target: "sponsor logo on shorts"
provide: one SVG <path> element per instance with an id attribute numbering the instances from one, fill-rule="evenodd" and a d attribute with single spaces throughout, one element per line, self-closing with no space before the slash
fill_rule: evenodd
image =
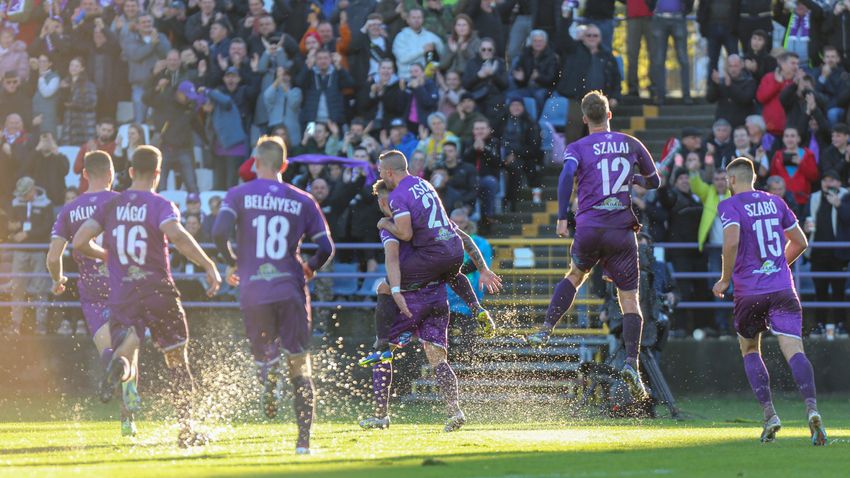
<path id="1" fill-rule="evenodd" d="M 270 281 L 281 277 L 285 277 L 291 275 L 288 273 L 279 271 L 272 263 L 266 263 L 259 266 L 256 274 L 250 277 L 250 281 L 261 280 Z"/>
<path id="2" fill-rule="evenodd" d="M 143 270 L 139 267 L 134 265 L 128 268 L 127 275 L 121 281 L 127 282 L 131 282 L 143 280 L 147 277 L 150 273 Z"/>
<path id="3" fill-rule="evenodd" d="M 440 241 L 449 241 L 457 237 L 455 233 L 449 230 L 442 226 L 438 231 L 435 240 Z"/>
<path id="4" fill-rule="evenodd" d="M 593 209 L 599 210 L 610 211 L 623 210 L 627 208 L 618 198 L 614 197 L 610 197 L 605 199 L 602 203 L 596 206 L 593 206 Z"/>
<path id="5" fill-rule="evenodd" d="M 753 274 L 757 274 L 770 275 L 780 271 L 776 266 L 772 260 L 766 260 L 759 269 L 756 269 L 752 271 Z"/>

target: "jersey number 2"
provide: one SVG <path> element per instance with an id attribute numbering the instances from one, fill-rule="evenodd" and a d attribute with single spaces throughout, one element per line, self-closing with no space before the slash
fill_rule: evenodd
<path id="1" fill-rule="evenodd" d="M 597 168 L 601 170 L 603 195 L 606 196 L 623 192 L 628 192 L 628 185 L 625 184 L 631 169 L 630 163 L 623 157 L 615 157 L 611 162 L 609 169 L 609 158 L 604 158 L 597 164 Z M 619 173 L 612 188 L 610 174 L 618 171 Z"/>
<path id="2" fill-rule="evenodd" d="M 265 216 L 258 216 L 253 219 L 252 224 L 257 229 L 256 248 L 256 257 L 262 259 L 267 257 L 274 260 L 282 259 L 287 254 L 287 243 L 286 238 L 290 229 L 290 224 L 287 218 L 280 216 L 272 216 L 270 219 Z"/>

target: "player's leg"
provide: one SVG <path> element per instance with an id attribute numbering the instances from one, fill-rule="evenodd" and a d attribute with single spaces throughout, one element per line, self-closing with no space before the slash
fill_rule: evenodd
<path id="1" fill-rule="evenodd" d="M 389 428 L 390 423 L 389 412 L 389 401 L 393 375 L 393 365 L 391 361 L 384 363 L 376 363 L 372 368 L 372 386 L 374 405 L 373 416 L 360 421 L 359 424 L 363 429 L 384 429 Z"/>
<path id="2" fill-rule="evenodd" d="M 466 275 L 459 272 L 452 276 L 450 276 L 447 282 L 453 291 L 466 303 L 479 325 L 480 334 L 486 338 L 491 338 L 495 336 L 495 332 L 496 326 L 489 312 L 480 303 L 471 283 Z"/>
<path id="3" fill-rule="evenodd" d="M 545 317 L 544 323 L 538 331 L 528 336 L 527 341 L 533 345 L 543 345 L 548 342 L 550 334 L 556 325 L 572 306 L 576 294 L 578 289 L 584 282 L 590 269 L 586 271 L 582 269 L 573 261 L 569 271 L 565 277 L 555 287 L 552 298 Z"/>
<path id="4" fill-rule="evenodd" d="M 183 448 L 206 445 L 209 440 L 206 435 L 195 430 L 193 424 L 193 398 L 195 391 L 194 380 L 188 363 L 187 344 L 184 342 L 164 351 L 164 357 L 170 380 L 170 390 L 176 410 L 179 428 L 178 445 Z"/>
<path id="5" fill-rule="evenodd" d="M 763 429 L 761 437 L 761 442 L 771 442 L 775 440 L 776 433 L 781 429 L 781 423 L 773 405 L 769 374 L 762 357 L 760 347 L 761 332 L 753 338 L 747 338 L 739 334 L 738 339 L 744 363 L 744 369 L 754 395 L 762 407 L 764 420 Z"/>
<path id="6" fill-rule="evenodd" d="M 805 403 L 812 442 L 815 446 L 826 445 L 827 437 L 821 416 L 817 409 L 816 390 L 813 368 L 803 349 L 803 344 L 801 338 L 785 335 L 778 335 L 780 348 L 789 365 L 794 379 L 797 384 Z"/>
<path id="7" fill-rule="evenodd" d="M 89 330 L 93 333 L 93 341 L 98 352 L 104 371 L 112 360 L 113 352 L 110 333 L 108 323 L 108 312 L 105 304 L 99 303 L 81 302 L 81 309 Z"/>
<path id="8" fill-rule="evenodd" d="M 417 304 L 413 310 L 414 318 L 421 318 L 421 322 L 417 325 L 419 337 L 429 363 L 433 369 L 440 393 L 446 406 L 449 417 L 443 429 L 447 432 L 455 431 L 464 425 L 465 417 L 458 404 L 458 381 L 454 371 L 447 360 L 448 330 L 450 319 L 450 314 L 444 287 L 438 285 L 437 289 L 424 290 L 414 298 L 410 299 L 409 303 Z"/>
<path id="9" fill-rule="evenodd" d="M 290 379 L 293 389 L 293 405 L 296 417 L 298 429 L 298 436 L 296 444 L 296 454 L 309 454 L 312 423 L 314 414 L 314 384 L 312 378 L 311 358 L 309 353 L 287 356 Z"/>
<path id="10" fill-rule="evenodd" d="M 449 418 L 445 425 L 444 430 L 447 432 L 455 431 L 463 426 L 465 422 L 465 417 L 458 404 L 458 383 L 457 376 L 447 360 L 447 353 L 446 349 L 438 345 L 428 342 L 423 342 L 423 348 L 430 365 L 433 369 L 441 396 L 447 408 Z"/>
<path id="11" fill-rule="evenodd" d="M 628 290 L 618 289 L 618 298 L 623 316 L 623 326 L 622 333 L 626 354 L 625 365 L 619 374 L 627 384 L 633 397 L 637 400 L 645 400 L 649 397 L 644 385 L 640 376 L 639 358 L 643 325 L 643 320 L 640 308 L 638 289 Z"/>
<path id="12" fill-rule="evenodd" d="M 277 317 L 275 313 L 274 304 L 265 304 L 243 308 L 246 335 L 249 341 L 252 355 L 257 366 L 258 378 L 263 388 L 260 406 L 267 417 L 274 418 L 277 414 L 277 391 L 280 374 L 280 359 L 281 353 Z"/>
<path id="13" fill-rule="evenodd" d="M 376 334 L 378 338 L 374 345 L 373 349 L 367 356 L 363 357 L 358 361 L 358 366 L 367 367 L 382 363 L 387 363 L 392 361 L 393 357 L 392 351 L 386 339 L 394 319 L 399 312 L 398 308 L 390 293 L 390 288 L 386 281 L 381 281 L 377 289 L 376 307 L 374 317 L 376 329 Z"/>

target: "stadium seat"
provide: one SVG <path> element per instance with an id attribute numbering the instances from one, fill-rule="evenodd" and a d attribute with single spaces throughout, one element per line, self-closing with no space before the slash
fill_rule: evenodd
<path id="1" fill-rule="evenodd" d="M 174 190 L 168 189 L 170 190 L 164 190 L 160 192 L 160 195 L 172 202 L 177 206 L 180 211 L 184 211 L 186 207 L 186 202 L 188 194 L 185 190 Z"/>
<path id="2" fill-rule="evenodd" d="M 196 176 L 196 180 L 197 186 L 199 191 L 208 191 L 212 190 L 213 186 L 213 173 L 211 169 L 203 168 L 197 168 L 195 171 Z"/>
<path id="3" fill-rule="evenodd" d="M 523 97 L 523 103 L 526 110 L 532 119 L 536 121 L 538 117 L 537 106 L 536 101 L 531 97 Z"/>
<path id="4" fill-rule="evenodd" d="M 73 170 L 73 166 L 80 149 L 80 147 L 74 146 L 60 146 L 58 149 L 59 153 L 67 158 L 69 166 L 69 170 L 65 178 L 66 187 L 79 187 L 80 179 L 80 175 L 75 173 Z"/>
<path id="5" fill-rule="evenodd" d="M 515 268 L 531 268 L 535 267 L 535 258 L 533 250 L 530 248 L 516 248 L 513 252 L 514 257 L 513 266 Z"/>
<path id="6" fill-rule="evenodd" d="M 132 122 L 134 120 L 134 116 L 133 103 L 128 101 L 122 101 L 118 102 L 116 110 L 116 120 L 119 124 Z"/>
<path id="7" fill-rule="evenodd" d="M 223 199 L 227 191 L 211 190 L 213 191 L 205 191 L 200 193 L 201 208 L 203 215 L 210 215 L 209 200 L 213 197 L 217 196 Z"/>
<path id="8" fill-rule="evenodd" d="M 365 278 L 361 287 L 356 293 L 356 295 L 364 297 L 373 297 L 377 295 L 376 291 L 378 284 L 384 279 L 380 277 L 374 278 Z M 386 268 L 384 264 L 378 264 L 378 265 L 374 272 L 377 273 L 386 273 Z"/>
<path id="9" fill-rule="evenodd" d="M 334 296 L 350 296 L 355 294 L 358 290 L 358 278 L 352 277 L 335 277 L 331 280 L 333 284 L 332 289 Z M 333 272 L 353 273 L 358 272 L 358 264 L 354 263 L 335 263 L 333 266 Z"/>
<path id="10" fill-rule="evenodd" d="M 545 120 L 546 121 L 556 128 L 563 128 L 567 125 L 568 105 L 568 99 L 563 97 L 553 97 L 547 98 L 540 116 L 539 124 L 543 125 Z"/>
<path id="11" fill-rule="evenodd" d="M 122 124 L 118 129 L 118 134 L 122 139 L 122 143 L 118 146 L 125 149 L 128 145 L 128 131 L 131 124 Z M 143 140 L 144 144 L 150 144 L 150 131 L 148 125 L 145 124 L 141 125 L 144 132 L 144 138 Z"/>

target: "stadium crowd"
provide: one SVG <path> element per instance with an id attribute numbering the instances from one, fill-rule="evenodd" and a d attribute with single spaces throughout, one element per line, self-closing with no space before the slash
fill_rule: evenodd
<path id="1" fill-rule="evenodd" d="M 534 203 L 541 203 L 546 124 L 538 122 L 553 98 L 565 98 L 563 138 L 569 143 L 585 134 L 578 100 L 591 89 L 604 90 L 615 112 L 624 95 L 639 96 L 638 60 L 643 38 L 650 53 L 650 86 L 642 90 L 659 106 L 667 101 L 665 60 L 670 36 L 676 48 L 684 104 L 691 104 L 691 57 L 687 45 L 689 15 L 695 14 L 700 35 L 707 39 L 710 70 L 706 100 L 718 105 L 712 131 L 685 128 L 657 160 L 666 180 L 658 192 L 634 188 L 634 209 L 652 241 L 698 243 L 702 252 L 670 248 L 665 258 L 677 272 L 719 271 L 722 232 L 716 204 L 729 195 L 723 167 L 737 155 L 751 158 L 759 175 L 759 186 L 784 197 L 805 223 L 811 241 L 850 241 L 850 161 L 848 115 L 850 108 L 850 0 L 830 1 L 712 0 L 648 0 L 174 0 L 1 0 L 0 5 L 0 120 L 0 211 L 3 241 L 39 245 L 49 242 L 53 211 L 88 188 L 80 174 L 85 153 L 99 148 L 115 158 L 117 191 L 128 186 L 127 159 L 140 144 L 156 144 L 164 153 L 162 189 L 186 191 L 184 218 L 188 230 L 201 242 L 208 242 L 221 195 L 201 194 L 226 189 L 252 177 L 251 146 L 260 134 L 280 135 L 292 156 L 304 158 L 286 170 L 286 180 L 312 193 L 324 211 L 336 242 L 379 242 L 375 225 L 381 215 L 370 192 L 379 151 L 394 147 L 409 156 L 412 172 L 433 182 L 448 210 L 474 218 L 484 234 L 491 231 L 499 211 L 517 209 L 526 186 Z M 850 249 L 814 248 L 808 258 L 812 271 L 846 272 Z M 14 300 L 47 298 L 48 278 L 23 275 L 6 284 Z M 45 272 L 43 250 L 18 250 L 6 255 L 12 274 Z M 626 69 L 623 73 L 613 48 L 616 9 L 626 12 Z M 843 301 L 845 278 L 815 279 L 817 300 Z M 678 280 L 679 300 L 709 300 L 707 280 Z M 371 251 L 340 251 L 339 261 L 359 263 L 361 270 L 376 271 L 381 260 Z M 819 315 L 817 334 L 829 329 L 843 338 L 844 308 Z M 677 312 L 675 329 L 688 330 L 705 325 L 694 311 Z M 719 310 L 709 327 L 728 334 L 727 312 Z M 46 310 L 38 309 L 36 331 L 46 333 Z M 21 324 L 23 308 L 13 308 L 13 323 Z M 63 321 L 59 332 L 70 333 L 73 325 Z M 176 261 L 177 269 L 189 272 L 191 265 Z M 316 284 L 317 293 L 327 296 L 329 288 Z"/>

